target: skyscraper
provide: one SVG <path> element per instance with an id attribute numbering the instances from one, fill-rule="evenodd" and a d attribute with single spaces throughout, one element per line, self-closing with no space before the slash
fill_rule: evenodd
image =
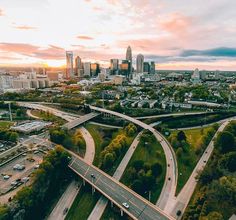
<path id="1" fill-rule="evenodd" d="M 110 71 L 112 75 L 117 73 L 117 72 L 119 69 L 119 60 L 117 59 L 111 59 L 110 62 Z"/>
<path id="2" fill-rule="evenodd" d="M 132 51 L 130 46 L 128 46 L 126 53 L 126 60 L 129 61 L 129 72 L 128 76 L 132 74 Z"/>
<path id="3" fill-rule="evenodd" d="M 146 73 L 150 73 L 150 66 L 149 62 L 144 62 L 143 65 L 143 72 Z"/>
<path id="4" fill-rule="evenodd" d="M 91 63 L 89 62 L 84 62 L 84 76 L 86 76 L 90 77 L 91 73 Z"/>
<path id="5" fill-rule="evenodd" d="M 100 68 L 98 63 L 93 63 L 90 65 L 91 71 L 91 76 L 93 76 L 93 77 L 98 75 L 99 71 L 100 73 Z"/>
<path id="6" fill-rule="evenodd" d="M 153 61 L 151 61 L 150 72 L 150 74 L 155 74 L 155 62 Z"/>
<path id="7" fill-rule="evenodd" d="M 72 77 L 74 76 L 73 71 L 73 52 L 71 51 L 66 51 L 66 77 L 67 79 Z"/>
<path id="8" fill-rule="evenodd" d="M 138 54 L 137 56 L 136 63 L 136 72 L 139 73 L 143 73 L 143 69 L 144 57 L 142 54 Z"/>
<path id="9" fill-rule="evenodd" d="M 78 77 L 82 77 L 82 73 L 81 75 L 82 71 L 82 62 L 80 57 L 78 55 L 75 59 L 75 73 Z"/>

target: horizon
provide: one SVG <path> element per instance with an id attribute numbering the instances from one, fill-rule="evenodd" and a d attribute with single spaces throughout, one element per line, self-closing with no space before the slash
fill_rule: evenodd
<path id="1" fill-rule="evenodd" d="M 236 6 L 236 2 L 232 0 L 217 0 L 213 2 L 183 0 L 181 6 L 177 1 L 149 0 L 79 0 L 59 1 L 53 0 L 43 0 L 35 2 L 28 0 L 2 0 L 0 7 L 0 24 L 4 31 L 1 35 L 0 46 L 0 67 L 46 67 L 64 67 L 66 62 L 65 50 L 70 50 L 74 52 L 74 59 L 77 54 L 84 61 L 97 62 L 107 68 L 111 59 L 125 59 L 126 48 L 131 45 L 134 61 L 139 53 L 143 54 L 145 61 L 156 61 L 156 70 L 192 70 L 196 69 L 205 70 L 236 71 L 236 42 L 235 35 L 236 31 L 234 6 Z"/>

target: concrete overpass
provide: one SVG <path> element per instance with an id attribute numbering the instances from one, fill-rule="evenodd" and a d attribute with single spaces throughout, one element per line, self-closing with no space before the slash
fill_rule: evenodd
<path id="1" fill-rule="evenodd" d="M 99 115 L 99 113 L 95 113 L 94 112 L 81 116 L 78 118 L 63 125 L 63 128 L 71 129 L 76 127 L 86 122 Z"/>
<path id="2" fill-rule="evenodd" d="M 131 218 L 137 220 L 137 219 L 148 220 L 174 220 L 174 217 L 169 216 L 156 206 L 151 203 L 127 187 L 107 174 L 96 167 L 87 163 L 86 161 L 76 155 L 73 154 L 72 158 L 73 158 L 71 163 L 69 166 L 71 169 L 92 186 L 92 193 L 96 190 L 103 194 L 107 198 L 113 203 L 121 209 L 121 215 L 123 215 L 123 212 L 127 213 Z M 124 202 L 128 204 L 130 208 L 125 208 L 122 204 Z"/>
<path id="3" fill-rule="evenodd" d="M 101 112 L 117 116 L 118 117 L 122 118 L 131 122 L 139 126 L 152 132 L 155 137 L 160 143 L 164 151 L 166 159 L 166 174 L 164 186 L 163 186 L 161 194 L 157 202 L 157 206 L 161 209 L 164 210 L 167 206 L 171 205 L 175 197 L 175 193 L 177 184 L 178 173 L 177 162 L 176 158 L 175 153 L 171 146 L 164 136 L 153 128 L 153 127 L 142 122 L 136 119 L 126 115 L 120 113 L 105 109 L 93 106 L 90 106 L 90 109 L 94 111 Z"/>

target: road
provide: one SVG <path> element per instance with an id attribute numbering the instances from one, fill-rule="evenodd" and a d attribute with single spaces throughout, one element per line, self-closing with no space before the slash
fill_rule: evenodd
<path id="1" fill-rule="evenodd" d="M 197 182 L 196 178 L 199 172 L 203 170 L 207 163 L 214 149 L 214 140 L 220 132 L 222 132 L 226 126 L 231 122 L 229 121 L 236 119 L 236 117 L 227 120 L 223 122 L 217 131 L 200 159 L 197 164 L 187 182 L 182 189 L 178 195 L 177 198 L 175 198 L 173 203 L 165 209 L 166 212 L 171 214 L 172 216 L 176 218 L 176 212 L 180 209 L 183 214 L 189 202 L 197 184 Z"/>
<path id="2" fill-rule="evenodd" d="M 113 176 L 113 178 L 114 178 L 119 181 L 123 174 L 137 146 L 138 146 L 140 137 L 142 133 L 142 130 L 135 138 L 132 143 L 122 160 L 115 172 Z M 96 220 L 100 219 L 108 203 L 108 199 L 105 197 L 103 196 L 102 195 L 96 204 L 88 219 L 89 220 Z"/>
<path id="3" fill-rule="evenodd" d="M 49 216 L 48 219 L 55 220 L 53 219 L 62 220 L 67 216 L 63 214 L 63 210 L 66 208 L 70 208 L 74 201 L 79 191 L 77 188 L 78 183 L 72 182 L 67 188 L 65 192 L 63 194 L 53 210 L 52 211 Z M 71 124 L 70 124 L 69 128 L 74 127 L 74 121 L 76 121 L 80 118 L 73 116 L 75 115 L 65 112 L 46 106 L 44 106 L 40 104 L 29 103 L 23 102 L 18 102 L 18 104 L 27 108 L 40 110 L 47 111 L 48 111 L 53 114 L 64 119 L 70 123 L 71 122 L 73 123 Z M 86 161 L 90 164 L 92 164 L 95 154 L 95 144 L 93 139 L 89 132 L 84 127 L 80 127 L 79 129 L 85 141 L 86 145 L 86 152 L 84 157 Z"/>
<path id="4" fill-rule="evenodd" d="M 155 137 L 160 143 L 164 151 L 166 159 L 167 166 L 166 169 L 166 176 L 164 185 L 160 196 L 158 202 L 157 200 L 157 205 L 160 209 L 164 210 L 174 198 L 177 184 L 178 173 L 177 162 L 176 158 L 175 153 L 169 143 L 163 135 L 156 130 L 151 126 L 144 123 L 136 119 L 126 115 L 117 112 L 92 106 L 90 106 L 91 110 L 107 113 L 127 120 L 139 126 L 152 132 Z"/>
<path id="5" fill-rule="evenodd" d="M 122 184 L 118 181 L 108 175 L 104 172 L 100 170 L 96 167 L 88 164 L 83 160 L 77 156 L 78 157 L 73 157 L 73 162 L 69 165 L 71 169 L 84 179 L 97 190 L 100 192 L 125 212 L 133 219 L 152 220 L 157 220 L 174 219 L 170 216 L 166 215 L 163 211 L 134 192 L 127 187 Z M 129 204 L 129 208 L 127 209 L 121 204 L 125 202 Z"/>
<path id="6" fill-rule="evenodd" d="M 140 120 L 143 119 L 158 118 L 166 117 L 171 116 L 178 116 L 191 115 L 195 115 L 204 114 L 207 112 L 182 112 L 178 113 L 174 113 L 164 114 L 155 115 L 147 116 L 137 117 L 135 118 Z"/>

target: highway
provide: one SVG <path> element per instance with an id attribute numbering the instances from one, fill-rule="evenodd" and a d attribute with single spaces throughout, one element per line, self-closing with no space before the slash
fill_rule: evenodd
<path id="1" fill-rule="evenodd" d="M 165 209 L 166 212 L 171 214 L 172 216 L 176 218 L 176 213 L 179 209 L 183 214 L 189 202 L 197 184 L 197 182 L 196 178 L 199 172 L 203 170 L 205 167 L 214 149 L 214 140 L 218 135 L 218 134 L 224 130 L 226 126 L 230 123 L 231 120 L 235 120 L 236 118 L 236 117 L 227 120 L 223 122 L 217 131 L 200 159 L 194 169 L 186 184 L 184 186 L 178 195 L 174 200 L 174 201 L 169 207 Z"/>
<path id="2" fill-rule="evenodd" d="M 94 166 L 87 163 L 82 159 L 78 157 L 73 156 L 73 160 L 69 167 L 80 176 L 84 179 L 96 189 L 110 200 L 125 212 L 133 219 L 152 220 L 156 220 L 175 219 L 170 216 L 166 215 L 163 211 L 134 192 L 127 187 Z M 129 208 L 126 208 L 121 204 L 125 202 L 129 204 Z"/>
<path id="3" fill-rule="evenodd" d="M 142 133 L 142 130 L 135 138 L 129 148 L 122 160 L 115 172 L 113 176 L 113 178 L 114 178 L 119 181 L 121 178 L 132 156 L 135 151 L 137 146 L 138 146 L 140 137 Z M 104 211 L 108 203 L 108 199 L 103 196 L 102 195 L 96 204 L 88 219 L 89 220 L 97 220 L 101 218 Z"/>
<path id="4" fill-rule="evenodd" d="M 158 202 L 157 200 L 157 205 L 160 209 L 164 210 L 167 205 L 171 203 L 174 198 L 177 184 L 178 173 L 177 162 L 176 158 L 175 153 L 169 143 L 164 136 L 157 131 L 151 126 L 144 123 L 136 119 L 126 115 L 120 113 L 105 109 L 92 106 L 90 106 L 91 110 L 107 113 L 127 120 L 139 126 L 152 132 L 153 134 L 160 143 L 164 151 L 166 159 L 166 163 L 170 165 L 166 167 L 166 176 L 164 185 L 160 196 Z"/>
<path id="5" fill-rule="evenodd" d="M 166 117 L 171 116 L 177 116 L 192 115 L 198 115 L 207 113 L 205 112 L 180 112 L 178 113 L 173 113 L 165 114 L 153 115 L 149 116 L 135 117 L 135 118 L 139 120 L 143 119 L 158 118 Z"/>

